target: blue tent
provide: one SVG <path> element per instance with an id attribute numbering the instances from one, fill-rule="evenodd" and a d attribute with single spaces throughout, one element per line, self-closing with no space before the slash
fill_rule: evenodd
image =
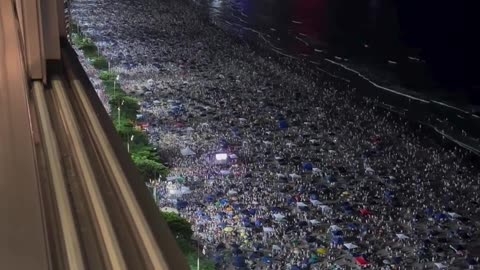
<path id="1" fill-rule="evenodd" d="M 236 127 L 235 127 L 233 128 L 232 129 L 232 133 L 234 137 L 238 138 L 242 136 L 242 133 L 240 129 Z"/>
<path id="2" fill-rule="evenodd" d="M 263 256 L 265 257 L 262 257 L 262 262 L 266 264 L 271 264 L 272 262 L 272 261 L 271 257 L 267 256 Z"/>
<path id="3" fill-rule="evenodd" d="M 296 201 L 293 197 L 289 197 L 291 198 L 288 198 L 287 203 L 289 205 L 297 203 L 296 202 Z"/>
<path id="4" fill-rule="evenodd" d="M 257 210 L 253 208 L 249 208 L 251 209 L 248 209 L 249 214 L 251 215 L 255 215 Z"/>
<path id="5" fill-rule="evenodd" d="M 437 213 L 434 215 L 434 219 L 438 221 L 444 221 L 448 219 L 448 216 L 445 214 L 441 213 Z"/>
<path id="6" fill-rule="evenodd" d="M 263 223 L 262 220 L 258 219 L 255 221 L 255 226 L 258 227 L 263 227 Z"/>
<path id="7" fill-rule="evenodd" d="M 218 202 L 223 206 L 226 206 L 228 203 L 229 202 L 228 199 L 222 199 Z"/>
<path id="8" fill-rule="evenodd" d="M 311 171 L 313 170 L 313 166 L 312 163 L 305 163 L 303 166 L 304 171 Z"/>
<path id="9" fill-rule="evenodd" d="M 238 210 L 242 208 L 242 205 L 238 203 L 235 203 L 231 206 L 236 210 Z"/>
<path id="10" fill-rule="evenodd" d="M 295 265 L 291 267 L 290 270 L 303 270 L 301 268 Z"/>
<path id="11" fill-rule="evenodd" d="M 385 191 L 384 193 L 384 197 L 387 199 L 392 199 L 394 196 L 393 192 L 389 191 Z"/>
<path id="12" fill-rule="evenodd" d="M 179 200 L 177 200 L 176 207 L 177 209 L 181 209 L 186 208 L 186 207 L 188 204 L 188 202 Z"/>
<path id="13" fill-rule="evenodd" d="M 352 230 L 356 230 L 357 229 L 357 225 L 354 223 L 349 223 L 348 226 L 349 229 Z"/>
<path id="14" fill-rule="evenodd" d="M 211 195 L 209 195 L 205 198 L 205 202 L 210 203 L 214 202 L 215 200 L 215 196 Z"/>
<path id="15" fill-rule="evenodd" d="M 279 128 L 282 129 L 287 129 L 288 127 L 288 122 L 285 120 L 280 120 L 279 123 Z"/>
<path id="16" fill-rule="evenodd" d="M 343 232 L 338 230 L 339 231 L 333 231 L 330 233 L 334 236 L 343 236 Z"/>
<path id="17" fill-rule="evenodd" d="M 344 241 L 342 237 L 337 237 L 333 238 L 331 242 L 333 243 L 331 244 L 338 245 L 343 245 L 344 243 Z"/>
<path id="18" fill-rule="evenodd" d="M 277 213 L 282 212 L 282 209 L 278 207 L 272 207 L 271 210 L 272 212 Z"/>
<path id="19" fill-rule="evenodd" d="M 218 255 L 214 256 L 214 262 L 217 264 L 219 264 L 223 262 L 223 256 L 221 255 Z"/>
<path id="20" fill-rule="evenodd" d="M 240 213 L 246 216 L 251 216 L 250 212 L 246 209 L 244 209 L 240 211 Z"/>
<path id="21" fill-rule="evenodd" d="M 233 259 L 232 265 L 239 268 L 243 268 L 247 266 L 245 262 L 245 257 L 241 256 L 235 256 Z"/>

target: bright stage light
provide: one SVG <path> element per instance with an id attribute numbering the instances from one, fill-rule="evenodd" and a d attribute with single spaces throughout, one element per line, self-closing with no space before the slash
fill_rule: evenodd
<path id="1" fill-rule="evenodd" d="M 219 161 L 223 161 L 227 160 L 228 156 L 226 153 L 219 153 L 215 155 L 216 160 Z"/>

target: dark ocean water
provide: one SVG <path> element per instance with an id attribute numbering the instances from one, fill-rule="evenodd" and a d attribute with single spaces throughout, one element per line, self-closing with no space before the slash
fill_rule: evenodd
<path id="1" fill-rule="evenodd" d="M 475 67 L 478 57 L 477 41 L 472 31 L 477 16 L 467 7 L 459 3 L 437 3 L 433 5 L 411 1 L 376 0 L 349 1 L 345 0 L 192 0 L 206 12 L 213 23 L 240 38 L 260 43 L 279 55 L 304 59 L 329 74 L 362 86 L 363 94 L 379 98 L 385 108 L 399 113 L 432 128 L 436 132 L 467 148 L 480 148 L 480 84 L 476 77 L 477 71 Z"/>
<path id="2" fill-rule="evenodd" d="M 291 54 L 304 54 L 314 58 L 331 58 L 358 70 L 386 86 L 427 94 L 465 107 L 471 104 L 480 105 L 480 84 L 475 77 L 477 72 L 474 67 L 478 54 L 476 38 L 472 31 L 476 15 L 460 3 L 438 3 L 434 5 L 410 1 L 374 0 L 349 1 L 345 0 L 194 0 L 199 4 L 208 8 L 211 18 L 222 24 L 227 23 L 241 34 L 249 35 L 253 31 L 259 31 L 272 45 Z"/>

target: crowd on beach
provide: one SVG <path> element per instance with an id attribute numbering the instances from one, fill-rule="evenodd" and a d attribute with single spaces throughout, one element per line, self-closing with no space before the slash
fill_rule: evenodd
<path id="1" fill-rule="evenodd" d="M 160 208 L 173 208 L 192 223 L 195 237 L 220 269 L 351 269 L 368 266 L 373 269 L 479 269 L 478 227 L 480 184 L 478 166 L 467 159 L 469 153 L 455 147 L 446 146 L 415 131 L 410 123 L 392 113 L 379 109 L 374 98 L 359 98 L 354 85 L 311 71 L 295 59 L 274 59 L 229 36 L 212 25 L 192 4 L 185 2 L 144 0 L 133 2 L 125 0 L 78 0 L 73 2 L 72 15 L 85 33 L 92 38 L 115 72 L 119 73 L 123 90 L 141 99 L 140 119 L 146 123 L 146 131 L 151 142 L 158 145 L 162 157 L 171 169 L 170 177 L 148 184 L 155 189 Z"/>

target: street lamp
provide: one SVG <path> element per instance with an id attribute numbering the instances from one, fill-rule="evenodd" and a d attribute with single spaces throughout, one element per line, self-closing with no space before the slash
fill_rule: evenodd
<path id="1" fill-rule="evenodd" d="M 116 90 L 116 82 L 119 81 L 120 77 L 120 75 L 117 75 L 114 81 L 113 88 L 114 91 L 113 96 L 115 96 Z"/>
<path id="2" fill-rule="evenodd" d="M 133 141 L 134 137 L 134 135 L 132 135 L 130 139 L 130 140 L 127 141 L 127 148 L 129 154 L 130 152 L 130 141 Z"/>
<path id="3" fill-rule="evenodd" d="M 124 101 L 123 99 L 121 105 L 117 108 L 118 112 L 118 124 L 120 127 L 121 113 L 121 106 L 123 106 L 124 102 Z"/>

